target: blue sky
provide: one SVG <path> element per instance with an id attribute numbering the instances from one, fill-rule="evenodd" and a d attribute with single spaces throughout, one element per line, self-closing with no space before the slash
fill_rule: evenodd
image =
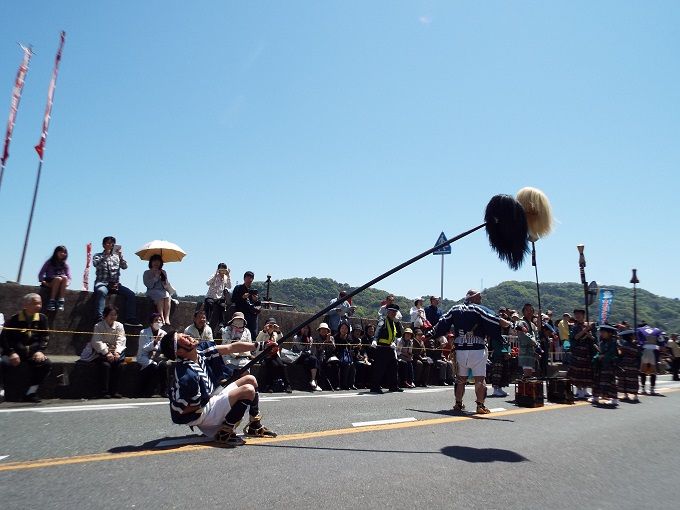
<path id="1" fill-rule="evenodd" d="M 58 243 L 69 247 L 75 290 L 81 287 L 87 241 L 98 251 L 103 235 L 116 235 L 130 263 L 122 282 L 139 291 L 145 266 L 132 253 L 150 239 L 171 239 L 189 252 L 183 263 L 165 266 L 179 294 L 203 294 L 206 280 L 221 260 L 232 268 L 234 284 L 250 268 L 258 278 L 328 277 L 357 286 L 433 245 L 442 230 L 450 237 L 481 223 L 490 197 L 534 185 L 550 196 L 556 220 L 554 233 L 537 243 L 541 281 L 579 282 L 577 243 L 586 244 L 587 278 L 604 284 L 629 286 L 632 267 L 638 268 L 641 288 L 669 297 L 679 297 L 677 216 L 680 118 L 679 3 L 674 1 L 466 2 L 441 1 L 245 2 L 208 1 L 78 2 L 21 1 L 0 3 L 0 119 L 3 134 L 14 80 L 22 54 L 17 42 L 32 44 L 35 52 L 25 87 L 0 196 L 3 248 L 0 252 L 0 281 L 16 279 L 38 162 L 35 155 L 59 30 L 67 32 L 37 205 L 22 282 L 36 282 L 37 271 Z M 489 287 L 505 280 L 533 280 L 530 260 L 515 273 L 494 256 L 482 231 L 455 243 L 445 262 L 444 296 L 457 299 L 470 287 Z M 377 285 L 408 297 L 440 293 L 440 257 L 430 256 Z"/>

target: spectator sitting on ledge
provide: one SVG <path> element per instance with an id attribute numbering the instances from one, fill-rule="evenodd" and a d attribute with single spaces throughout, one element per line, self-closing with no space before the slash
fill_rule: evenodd
<path id="1" fill-rule="evenodd" d="M 41 313 L 42 301 L 38 294 L 31 293 L 24 296 L 22 310 L 9 318 L 5 324 L 0 337 L 0 344 L 2 348 L 2 374 L 4 378 L 5 389 L 9 390 L 18 383 L 18 370 L 21 365 L 28 367 L 30 374 L 29 387 L 24 396 L 23 401 L 36 403 L 40 401 L 37 391 L 51 370 L 51 362 L 44 354 L 49 338 L 47 317 Z"/>
<path id="2" fill-rule="evenodd" d="M 160 341 L 167 332 L 161 329 L 164 323 L 162 316 L 158 313 L 152 313 L 149 320 L 149 326 L 140 332 L 139 342 L 139 346 L 136 360 L 140 367 L 140 395 L 144 397 L 150 397 L 156 395 L 163 396 L 167 396 L 167 361 L 162 356 L 160 352 Z"/>
<path id="3" fill-rule="evenodd" d="M 184 333 L 200 341 L 213 341 L 213 334 L 212 330 L 208 324 L 205 312 L 200 309 L 195 311 L 193 317 L 193 324 L 187 327 L 184 331 Z"/>
<path id="4" fill-rule="evenodd" d="M 43 287 L 50 289 L 50 298 L 46 308 L 47 311 L 64 310 L 64 297 L 65 291 L 71 280 L 70 268 L 66 261 L 68 256 L 68 252 L 65 246 L 57 246 L 54 250 L 51 258 L 46 261 L 39 272 L 38 280 Z"/>
<path id="5" fill-rule="evenodd" d="M 118 391 L 118 386 L 122 365 L 125 359 L 126 339 L 124 328 L 122 324 L 116 320 L 118 316 L 118 309 L 114 306 L 106 306 L 104 310 L 104 319 L 95 325 L 92 337 L 81 353 L 81 360 L 88 362 L 93 362 L 99 365 L 102 398 L 123 398 Z"/>
<path id="6" fill-rule="evenodd" d="M 103 321 L 105 301 L 108 293 L 116 293 L 125 297 L 125 324 L 135 327 L 141 326 L 136 318 L 136 299 L 133 291 L 120 284 L 120 270 L 129 267 L 124 259 L 121 247 L 115 244 L 117 240 L 112 236 L 105 236 L 102 242 L 104 250 L 93 256 L 93 265 L 96 271 L 96 277 L 94 287 L 94 291 L 96 306 L 96 321 Z"/>

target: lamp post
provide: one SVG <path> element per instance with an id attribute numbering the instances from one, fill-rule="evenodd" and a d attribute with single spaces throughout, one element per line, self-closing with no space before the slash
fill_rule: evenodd
<path id="1" fill-rule="evenodd" d="M 638 284 L 639 280 L 636 273 L 637 269 L 632 269 L 632 276 L 629 282 L 633 284 L 633 305 L 634 310 L 633 311 L 634 315 L 633 320 L 634 321 L 633 328 L 635 330 L 637 330 L 637 312 L 636 289 L 636 284 Z"/>
<path id="2" fill-rule="evenodd" d="M 270 301 L 270 289 L 271 279 L 271 275 L 268 274 L 267 276 L 266 283 L 267 285 L 265 301 Z"/>

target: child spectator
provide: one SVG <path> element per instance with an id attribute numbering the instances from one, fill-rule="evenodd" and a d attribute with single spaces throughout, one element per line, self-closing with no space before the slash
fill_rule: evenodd
<path id="1" fill-rule="evenodd" d="M 60 245 L 55 248 L 51 257 L 45 262 L 40 271 L 38 276 L 38 280 L 43 287 L 50 289 L 50 297 L 46 309 L 47 311 L 64 310 L 64 297 L 65 291 L 71 280 L 70 268 L 66 261 L 68 256 L 68 252 L 65 246 Z"/>

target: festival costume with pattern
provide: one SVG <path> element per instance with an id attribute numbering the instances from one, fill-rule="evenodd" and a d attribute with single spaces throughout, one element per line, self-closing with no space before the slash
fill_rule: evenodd
<path id="1" fill-rule="evenodd" d="M 586 388 L 593 386 L 593 379 L 592 358 L 596 352 L 595 343 L 595 339 L 593 335 L 591 326 L 586 327 L 585 322 L 577 322 L 570 328 L 570 342 L 571 360 L 568 370 L 568 377 L 577 389 L 576 398 L 587 398 Z"/>
<path id="2" fill-rule="evenodd" d="M 509 386 L 511 380 L 510 359 L 510 344 L 506 337 L 501 336 L 491 337 L 490 346 L 492 351 L 491 356 L 492 363 L 491 376 L 491 383 L 494 389 L 493 397 L 504 397 L 508 395 L 501 388 Z"/>
<path id="3" fill-rule="evenodd" d="M 653 328 L 649 326 L 644 326 L 637 329 L 637 338 L 642 350 L 642 354 L 640 366 L 641 390 L 644 395 L 645 392 L 646 376 L 650 374 L 650 394 L 656 394 L 655 389 L 656 378 L 660 353 L 660 347 L 666 343 L 666 341 L 662 334 L 662 331 L 658 328 Z"/>
<path id="4" fill-rule="evenodd" d="M 599 352 L 593 357 L 594 371 L 593 398 L 593 403 L 597 404 L 600 398 L 611 399 L 611 403 L 614 405 L 618 404 L 615 372 L 617 368 L 617 359 L 618 347 L 616 337 L 610 332 L 608 338 L 606 333 L 600 331 L 599 346 Z"/>
<path id="5" fill-rule="evenodd" d="M 500 326 L 500 318 L 490 309 L 480 304 L 466 302 L 452 307 L 440 320 L 435 327 L 434 336 L 438 337 L 447 334 L 453 326 L 455 335 L 454 340 L 459 377 L 466 377 L 470 368 L 474 377 L 486 377 L 486 363 L 488 356 L 485 337 L 490 337 L 492 343 L 497 342 L 502 342 L 502 338 Z M 477 399 L 477 412 L 485 414 L 489 412 L 484 405 L 484 399 Z M 457 400 L 454 409 L 460 411 L 464 408 L 462 401 Z"/>
<path id="6" fill-rule="evenodd" d="M 619 369 L 618 376 L 618 391 L 624 394 L 624 400 L 628 399 L 628 394 L 632 394 L 634 402 L 638 400 L 640 356 L 640 349 L 638 344 L 634 337 L 635 333 L 632 329 L 619 333 L 619 356 L 618 365 Z"/>
<path id="7" fill-rule="evenodd" d="M 236 437 L 234 430 L 248 408 L 250 416 L 250 422 L 246 429 L 247 434 L 266 435 L 274 434 L 261 425 L 259 411 L 259 396 L 257 392 L 252 400 L 239 400 L 232 407 L 229 403 L 229 393 L 239 387 L 235 383 L 231 383 L 222 392 L 212 395 L 224 377 L 225 363 L 213 342 L 200 342 L 196 348 L 197 362 L 183 358 L 178 358 L 175 365 L 175 382 L 170 391 L 170 406 L 171 418 L 174 423 L 196 426 L 208 437 L 214 438 L 225 446 L 235 446 L 244 442 Z M 194 406 L 200 406 L 197 410 L 182 414 L 185 409 Z M 263 434 L 256 433 L 259 429 Z"/>
<path id="8" fill-rule="evenodd" d="M 525 319 L 521 319 L 514 325 L 518 335 L 519 351 L 519 356 L 518 360 L 520 368 L 535 370 L 536 364 L 536 354 L 538 349 L 540 349 L 539 334 L 538 328 L 532 321 Z"/>

